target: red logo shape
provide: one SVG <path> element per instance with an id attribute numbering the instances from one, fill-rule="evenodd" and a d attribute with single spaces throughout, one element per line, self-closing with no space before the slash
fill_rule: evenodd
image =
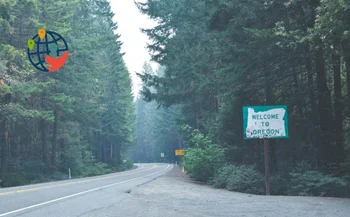
<path id="1" fill-rule="evenodd" d="M 57 58 L 52 57 L 48 55 L 45 56 L 46 63 L 48 63 L 47 69 L 51 72 L 57 71 L 59 69 L 64 65 L 68 57 L 69 53 L 68 51 L 67 51 L 62 54 L 62 55 Z"/>

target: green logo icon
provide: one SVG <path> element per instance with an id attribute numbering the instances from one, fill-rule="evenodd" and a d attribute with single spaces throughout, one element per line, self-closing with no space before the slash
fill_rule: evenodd
<path id="1" fill-rule="evenodd" d="M 27 41 L 28 47 L 31 51 L 32 49 L 33 51 L 33 49 L 35 45 L 35 41 L 32 39 L 30 39 Z"/>

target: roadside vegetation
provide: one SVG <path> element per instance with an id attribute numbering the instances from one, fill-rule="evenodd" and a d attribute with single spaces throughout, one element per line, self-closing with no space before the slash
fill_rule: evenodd
<path id="1" fill-rule="evenodd" d="M 148 0 L 138 4 L 140 11 L 159 23 L 154 28 L 142 30 L 155 42 L 148 46 L 154 60 L 164 67 L 164 73 L 158 74 L 144 72 L 139 74 L 144 84 L 142 92 L 144 100 L 155 102 L 161 107 L 181 106 L 181 114 L 175 117 L 179 126 L 185 124 L 189 126 L 182 138 L 182 147 L 186 148 L 183 164 L 190 175 L 195 179 L 229 190 L 260 194 L 264 194 L 264 157 L 262 140 L 243 140 L 242 106 L 275 105 L 287 105 L 289 121 L 289 139 L 270 139 L 270 160 L 271 188 L 272 194 L 329 196 L 350 197 L 349 187 L 350 173 L 350 2 L 346 0 L 276 0 L 266 1 L 244 0 L 196 1 Z"/>
<path id="2" fill-rule="evenodd" d="M 212 141 L 197 130 L 192 130 L 188 125 L 182 128 L 188 132 L 188 143 L 190 148 L 186 149 L 183 164 L 188 174 L 196 180 L 205 182 L 217 188 L 224 188 L 230 191 L 234 191 L 246 193 L 261 194 L 265 194 L 265 178 L 263 172 L 256 165 L 236 164 L 229 164 L 224 161 L 224 149 L 216 145 L 212 144 Z M 326 174 L 313 168 L 307 162 L 303 162 L 295 166 L 291 171 L 275 172 L 271 178 L 271 186 L 272 194 L 277 195 L 317 196 L 349 197 L 350 187 L 347 177 L 343 176 L 338 177 L 335 175 Z"/>
<path id="3" fill-rule="evenodd" d="M 65 180 L 69 179 L 69 173 L 68 169 L 64 169 L 50 173 L 43 173 L 45 166 L 39 161 L 30 161 L 22 169 L 21 167 L 15 168 L 11 167 L 9 172 L 3 173 L 3 174 L 0 180 L 0 187 L 8 187 L 39 183 L 44 182 L 61 180 Z M 131 161 L 123 162 L 117 165 L 113 164 L 109 164 L 100 162 L 83 160 L 81 161 L 76 161 L 77 165 L 73 165 L 71 169 L 71 178 L 73 179 L 106 174 L 116 172 L 124 171 L 132 168 L 133 164 Z"/>

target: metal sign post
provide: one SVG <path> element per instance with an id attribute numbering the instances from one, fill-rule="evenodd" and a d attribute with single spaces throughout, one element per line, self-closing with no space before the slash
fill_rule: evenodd
<path id="1" fill-rule="evenodd" d="M 177 149 L 179 150 L 175 150 L 175 155 L 176 157 L 180 157 L 184 156 L 184 150 L 182 149 Z M 186 172 L 184 171 L 184 167 L 182 167 L 182 173 Z"/>

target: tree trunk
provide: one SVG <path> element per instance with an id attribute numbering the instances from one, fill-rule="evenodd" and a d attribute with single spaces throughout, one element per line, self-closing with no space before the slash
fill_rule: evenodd
<path id="1" fill-rule="evenodd" d="M 66 156 L 65 158 L 66 154 L 66 150 L 64 138 L 61 138 L 60 141 L 60 159 L 63 165 L 64 163 L 65 165 Z"/>
<path id="2" fill-rule="evenodd" d="M 320 135 L 322 143 L 321 150 L 321 158 L 327 162 L 332 162 L 332 144 L 334 140 L 334 135 L 332 131 L 333 127 L 333 119 L 331 103 L 330 92 L 327 85 L 324 57 L 323 54 L 323 49 L 319 48 L 316 52 L 316 64 L 317 86 L 317 93 L 319 113 L 319 120 L 321 132 L 321 135 Z"/>
<path id="3" fill-rule="evenodd" d="M 120 145 L 116 145 L 115 147 L 116 151 L 115 156 L 117 164 L 121 164 L 121 149 Z"/>
<path id="4" fill-rule="evenodd" d="M 56 151 L 57 137 L 57 133 L 58 117 L 57 110 L 54 110 L 54 121 L 53 125 L 52 140 L 52 145 L 51 162 L 52 166 L 55 167 L 56 163 Z"/>
<path id="5" fill-rule="evenodd" d="M 102 159 L 101 157 L 102 162 L 106 162 L 105 153 L 105 142 L 103 142 L 105 141 L 101 142 L 101 152 L 102 156 L 101 154 Z"/>
<path id="6" fill-rule="evenodd" d="M 113 146 L 114 145 L 110 144 L 110 162 L 114 161 L 113 160 L 113 151 L 116 151 L 114 150 L 113 150 Z"/>
<path id="7" fill-rule="evenodd" d="M 8 167 L 8 152 L 9 142 L 8 137 L 9 125 L 8 120 L 4 120 L 3 124 L 4 130 L 3 137 L 3 141 L 1 147 L 1 171 L 2 173 L 7 171 Z"/>
<path id="8" fill-rule="evenodd" d="M 309 99 L 311 106 L 311 113 L 312 121 L 314 125 L 318 125 L 318 114 L 316 102 L 315 98 L 314 87 L 314 79 L 313 72 L 311 64 L 312 64 L 312 61 L 310 57 L 306 57 L 305 61 L 305 65 L 307 72 L 307 82 Z"/>
<path id="9" fill-rule="evenodd" d="M 100 140 L 100 132 L 96 132 L 97 142 L 98 146 L 97 147 L 97 157 L 98 161 L 100 161 L 101 163 L 102 159 L 102 147 L 101 149 L 102 144 Z"/>
<path id="10" fill-rule="evenodd" d="M 41 128 L 41 132 L 42 148 L 42 158 L 43 162 L 46 167 L 48 166 L 48 161 L 47 148 L 46 131 L 46 123 L 44 119 L 42 119 L 41 122 L 40 126 Z"/>
<path id="11" fill-rule="evenodd" d="M 342 143 L 343 139 L 343 126 L 342 109 L 342 105 L 341 84 L 341 72 L 340 57 L 339 53 L 336 53 L 332 55 L 332 59 L 334 78 L 334 98 L 335 118 L 335 122 L 334 120 L 335 127 L 335 131 L 336 139 L 335 137 L 336 144 L 336 148 L 333 153 L 334 153 L 333 158 L 337 160 L 338 162 L 342 162 L 344 159 L 344 147 Z"/>
<path id="12" fill-rule="evenodd" d="M 295 66 L 292 67 L 293 73 L 293 81 L 295 85 L 294 89 L 295 101 L 298 102 L 297 108 L 297 112 L 298 112 L 300 118 L 304 119 L 304 115 L 302 107 L 304 104 L 304 98 L 300 97 L 299 96 L 300 86 L 299 84 L 297 71 Z M 300 102 L 301 101 L 303 102 Z"/>
<path id="13" fill-rule="evenodd" d="M 3 141 L 1 147 L 1 172 L 5 172 L 8 170 L 9 152 L 10 149 L 9 132 L 10 129 L 9 122 L 5 117 L 5 119 L 3 123 L 3 133 Z M 6 94 L 4 98 L 4 103 L 10 103 L 11 101 L 11 94 Z"/>
<path id="14" fill-rule="evenodd" d="M 314 159 L 315 161 L 315 165 L 318 165 L 320 163 L 321 159 L 320 149 L 319 145 L 321 140 L 319 135 L 321 134 L 319 126 L 318 113 L 319 112 L 317 107 L 315 94 L 314 75 L 314 71 L 312 65 L 313 61 L 310 57 L 309 47 L 306 50 L 305 65 L 307 73 L 307 84 L 308 90 L 309 102 L 311 106 L 311 110 L 309 113 L 311 117 L 311 120 L 309 120 L 308 129 L 309 127 L 308 134 L 308 140 L 312 145 L 312 147 L 316 149 L 315 154 L 314 153 L 315 157 Z"/>
<path id="15" fill-rule="evenodd" d="M 344 48 L 344 59 L 346 67 L 346 78 L 347 94 L 347 101 L 348 111 L 347 115 L 350 119 L 350 48 Z"/>
<path id="16" fill-rule="evenodd" d="M 46 168 L 48 167 L 48 152 L 47 143 L 46 126 L 46 122 L 44 118 L 41 118 L 40 123 L 41 138 L 42 152 L 42 161 L 45 166 L 44 168 L 45 172 L 47 172 Z M 45 92 L 43 92 L 41 96 L 41 109 L 44 109 L 45 107 Z"/>

